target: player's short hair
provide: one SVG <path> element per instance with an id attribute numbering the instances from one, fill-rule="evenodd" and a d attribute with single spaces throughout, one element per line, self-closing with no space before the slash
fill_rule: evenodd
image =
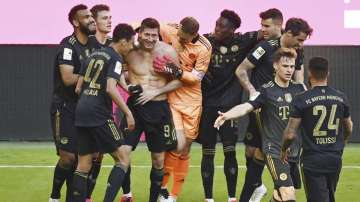
<path id="1" fill-rule="evenodd" d="M 133 37 L 136 33 L 132 27 L 128 24 L 124 23 L 121 23 L 117 25 L 114 30 L 113 33 L 112 39 L 115 43 L 122 39 L 124 39 L 128 41 Z"/>
<path id="2" fill-rule="evenodd" d="M 327 78 L 329 71 L 328 65 L 328 61 L 326 58 L 320 57 L 313 57 L 309 60 L 309 64 L 308 68 L 311 73 L 311 74 L 315 79 L 320 80 L 324 80 Z"/>
<path id="3" fill-rule="evenodd" d="M 231 10 L 225 9 L 221 12 L 220 16 L 227 19 L 229 21 L 230 21 L 235 29 L 239 28 L 241 24 L 241 19 L 237 13 Z"/>
<path id="4" fill-rule="evenodd" d="M 259 15 L 262 20 L 271 19 L 275 20 L 279 20 L 282 24 L 283 20 L 283 15 L 281 11 L 279 9 L 275 8 L 271 8 L 267 10 L 260 13 Z"/>
<path id="5" fill-rule="evenodd" d="M 181 26 L 181 30 L 185 33 L 192 35 L 198 33 L 199 29 L 199 24 L 197 20 L 195 18 L 191 17 L 184 17 L 180 22 Z"/>
<path id="6" fill-rule="evenodd" d="M 140 32 L 144 30 L 146 28 L 155 29 L 155 28 L 159 30 L 160 32 L 160 24 L 156 19 L 149 17 L 147 18 L 145 18 L 141 23 L 139 30 Z"/>
<path id="7" fill-rule="evenodd" d="M 282 48 L 284 47 L 280 48 L 274 53 L 273 58 L 273 63 L 275 63 L 279 62 L 282 57 L 291 58 L 295 58 L 297 57 L 297 53 L 296 53 L 295 49 L 291 48 Z"/>
<path id="8" fill-rule="evenodd" d="M 290 18 L 286 23 L 284 32 L 291 31 L 291 32 L 293 35 L 294 36 L 298 36 L 300 33 L 301 32 L 305 33 L 307 36 L 311 36 L 313 30 L 306 21 L 300 18 Z"/>
<path id="9" fill-rule="evenodd" d="M 77 12 L 81 10 L 85 10 L 89 8 L 85 5 L 83 4 L 79 4 L 71 8 L 70 12 L 68 14 L 68 19 L 71 25 L 72 24 L 73 26 L 73 20 L 75 19 Z"/>
<path id="10" fill-rule="evenodd" d="M 108 6 L 104 4 L 98 4 L 94 6 L 90 9 L 90 11 L 92 14 L 94 19 L 96 19 L 98 15 L 98 12 L 105 11 L 110 11 L 110 10 L 109 6 Z"/>

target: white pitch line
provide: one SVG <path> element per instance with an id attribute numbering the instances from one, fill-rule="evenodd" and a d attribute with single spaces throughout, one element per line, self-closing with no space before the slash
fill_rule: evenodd
<path id="1" fill-rule="evenodd" d="M 56 166 L 50 165 L 0 165 L 0 169 L 3 168 L 53 168 Z M 360 169 L 360 165 L 349 165 L 341 167 L 344 169 Z M 151 168 L 151 166 L 147 165 L 131 165 L 131 167 L 136 168 Z M 199 168 L 202 166 L 198 165 L 190 165 L 190 168 Z M 114 166 L 112 165 L 102 165 L 102 167 L 108 168 L 112 168 Z M 223 167 L 222 165 L 218 165 L 214 167 L 218 169 L 222 169 Z M 240 165 L 239 168 L 246 168 L 246 166 L 244 166 Z"/>

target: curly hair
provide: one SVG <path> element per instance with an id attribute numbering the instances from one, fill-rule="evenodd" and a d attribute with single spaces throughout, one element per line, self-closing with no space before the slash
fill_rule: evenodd
<path id="1" fill-rule="evenodd" d="M 72 24 L 73 26 L 73 20 L 75 19 L 77 12 L 81 10 L 85 10 L 89 8 L 85 5 L 83 4 L 79 4 L 71 8 L 70 12 L 68 14 L 68 19 L 71 25 Z"/>
<path id="2" fill-rule="evenodd" d="M 226 9 L 221 12 L 221 17 L 228 19 L 233 25 L 235 29 L 239 28 L 241 24 L 241 19 L 238 14 L 231 10 Z"/>

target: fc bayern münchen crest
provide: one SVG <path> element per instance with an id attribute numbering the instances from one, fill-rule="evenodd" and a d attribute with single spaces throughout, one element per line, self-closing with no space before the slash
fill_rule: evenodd
<path id="1" fill-rule="evenodd" d="M 239 49 L 240 48 L 236 45 L 233 45 L 231 48 L 232 53 L 233 52 L 237 52 Z"/>
<path id="2" fill-rule="evenodd" d="M 292 99 L 292 95 L 289 93 L 287 93 L 283 96 L 285 96 L 285 101 L 289 103 L 291 103 Z"/>
<path id="3" fill-rule="evenodd" d="M 220 51 L 222 54 L 226 54 L 227 52 L 228 51 L 226 47 L 222 46 L 220 47 Z"/>

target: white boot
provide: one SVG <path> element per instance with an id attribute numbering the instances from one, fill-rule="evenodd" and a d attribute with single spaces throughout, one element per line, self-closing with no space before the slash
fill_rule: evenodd
<path id="1" fill-rule="evenodd" d="M 249 201 L 250 202 L 260 202 L 262 198 L 266 195 L 267 191 L 267 189 L 263 183 L 262 185 L 256 188 L 253 193 Z"/>

